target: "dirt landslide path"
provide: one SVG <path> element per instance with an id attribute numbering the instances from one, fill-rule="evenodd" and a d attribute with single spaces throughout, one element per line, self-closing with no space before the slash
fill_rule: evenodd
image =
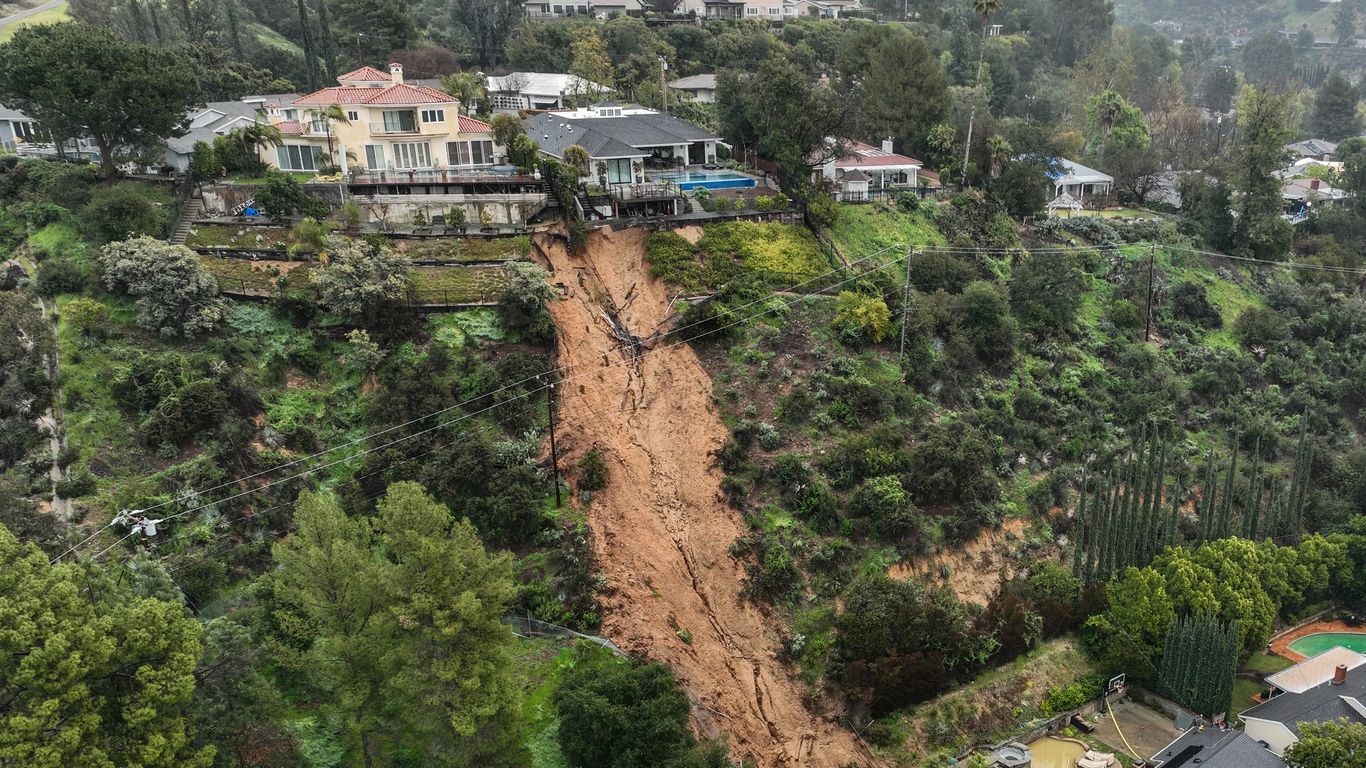
<path id="1" fill-rule="evenodd" d="M 668 319 L 670 295 L 664 284 L 649 279 L 643 260 L 643 230 L 595 231 L 584 256 L 571 256 L 560 241 L 538 239 L 565 297 L 551 306 L 558 329 L 558 365 L 571 377 L 560 394 L 562 466 L 571 466 L 588 448 L 602 447 L 609 467 L 609 487 L 594 494 L 585 512 L 592 530 L 595 554 L 605 576 L 603 634 L 627 651 L 668 663 L 692 698 L 694 728 L 705 737 L 728 734 L 733 756 L 750 758 L 763 768 L 838 768 L 876 763 L 850 732 L 804 708 L 802 684 L 790 678 L 758 608 L 741 600 L 743 566 L 728 550 L 743 529 L 737 515 L 724 503 L 714 454 L 728 435 L 712 405 L 712 382 L 690 347 L 661 345 L 636 357 L 621 331 L 647 338 Z"/>

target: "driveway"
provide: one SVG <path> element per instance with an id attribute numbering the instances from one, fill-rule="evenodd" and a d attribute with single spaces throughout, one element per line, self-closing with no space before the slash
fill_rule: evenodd
<path id="1" fill-rule="evenodd" d="M 62 4 L 65 0 L 49 0 L 37 6 L 2 18 L 0 18 L 0 27 L 4 27 L 27 18 L 49 10 L 55 9 Z"/>
<path id="2" fill-rule="evenodd" d="M 1114 719 L 1106 715 L 1097 723 L 1093 736 L 1109 745 L 1116 750 L 1129 753 L 1116 728 L 1115 719 L 1123 735 L 1134 749 L 1143 752 L 1138 757 L 1146 759 L 1165 747 L 1181 734 L 1174 725 L 1172 717 L 1144 705 L 1125 700 L 1113 705 Z"/>

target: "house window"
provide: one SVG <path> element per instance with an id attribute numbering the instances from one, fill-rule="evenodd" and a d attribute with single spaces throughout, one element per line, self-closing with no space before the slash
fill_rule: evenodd
<path id="1" fill-rule="evenodd" d="M 383 111 L 383 129 L 385 133 L 416 132 L 416 124 L 414 118 L 414 113 L 410 110 L 403 111 Z"/>
<path id="2" fill-rule="evenodd" d="M 632 161 L 628 159 L 614 159 L 605 161 L 608 169 L 607 175 L 609 184 L 632 183 L 634 179 L 631 165 Z"/>
<path id="3" fill-rule="evenodd" d="M 385 161 L 385 154 L 383 145 L 365 145 L 367 169 L 372 170 L 383 170 L 386 168 Z"/>
<path id="4" fill-rule="evenodd" d="M 25 141 L 32 141 L 36 131 L 34 123 L 26 121 L 11 121 L 13 132 L 16 137 Z"/>
<path id="5" fill-rule="evenodd" d="M 284 170 L 298 171 L 316 171 L 324 162 L 321 148 L 308 145 L 284 145 L 277 147 L 278 166 Z"/>
<path id="6" fill-rule="evenodd" d="M 289 120 L 297 120 L 299 115 L 298 109 L 284 109 L 281 113 L 284 119 Z"/>
<path id="7" fill-rule="evenodd" d="M 421 119 L 423 123 L 431 123 L 444 122 L 444 110 L 440 109 L 429 109 L 421 111 Z"/>
<path id="8" fill-rule="evenodd" d="M 747 15 L 758 15 L 758 9 L 754 7 L 747 7 L 746 10 Z"/>
<path id="9" fill-rule="evenodd" d="M 348 121 L 355 122 L 359 121 L 359 113 L 356 111 L 347 111 L 346 113 Z"/>
<path id="10" fill-rule="evenodd" d="M 780 13 L 780 9 L 778 8 L 770 8 L 769 10 L 769 14 L 772 15 L 779 15 Z"/>
<path id="11" fill-rule="evenodd" d="M 314 134 L 323 134 L 327 133 L 327 127 L 325 119 L 315 118 L 309 122 L 309 131 Z"/>
<path id="12" fill-rule="evenodd" d="M 393 145 L 395 166 L 400 169 L 415 169 L 432 167 L 429 147 L 426 142 L 420 143 L 399 143 Z"/>
<path id="13" fill-rule="evenodd" d="M 494 163 L 493 141 L 471 141 L 469 142 L 447 142 L 447 149 L 448 160 L 451 165 L 488 165 Z"/>

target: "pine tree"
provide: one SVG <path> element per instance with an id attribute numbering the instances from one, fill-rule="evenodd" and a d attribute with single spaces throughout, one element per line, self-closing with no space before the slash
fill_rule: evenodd
<path id="1" fill-rule="evenodd" d="M 1202 511 L 1200 512 L 1201 536 L 1202 543 L 1212 539 L 1216 531 L 1215 525 L 1217 490 L 1217 474 L 1215 468 L 1215 456 L 1212 450 L 1207 456 L 1206 465 L 1206 474 L 1202 502 Z"/>
<path id="2" fill-rule="evenodd" d="M 228 35 L 234 56 L 240 60 L 245 58 L 244 50 L 240 32 L 240 26 L 237 8 L 237 0 L 222 0 L 223 8 L 228 28 Z"/>

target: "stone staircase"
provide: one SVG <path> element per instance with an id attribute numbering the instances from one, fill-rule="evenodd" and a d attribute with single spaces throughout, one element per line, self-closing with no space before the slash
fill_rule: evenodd
<path id="1" fill-rule="evenodd" d="M 204 199 L 200 196 L 195 196 L 190 198 L 182 212 L 168 240 L 170 244 L 184 244 L 193 225 L 194 221 L 202 216 L 204 209 Z"/>

